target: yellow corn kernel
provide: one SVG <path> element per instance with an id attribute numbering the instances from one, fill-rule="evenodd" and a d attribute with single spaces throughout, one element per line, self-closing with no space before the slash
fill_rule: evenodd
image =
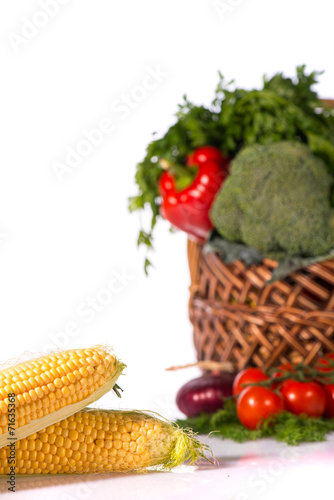
<path id="1" fill-rule="evenodd" d="M 203 451 L 208 448 L 200 443 L 192 436 L 171 423 L 165 422 L 152 415 L 139 412 L 129 412 L 86 409 L 73 415 L 34 434 L 16 442 L 16 475 L 35 474 L 49 474 L 136 471 L 142 471 L 150 467 L 168 469 L 189 460 L 193 463 L 199 456 L 203 456 Z M 10 454 L 10 447 L 0 448 L 0 475 L 8 469 Z M 96 429 L 102 421 L 120 430 L 114 432 L 119 438 L 115 439 L 112 432 L 107 433 L 100 429 Z M 129 433 L 130 429 L 136 429 L 137 438 L 132 441 Z M 142 428 L 148 430 L 146 437 L 140 432 Z M 92 441 L 94 433 L 97 437 Z"/>
<path id="2" fill-rule="evenodd" d="M 89 349 L 70 350 L 34 359 L 0 371 L 0 448 L 7 443 L 9 424 L 16 429 L 15 438 L 21 439 L 32 433 L 40 430 L 44 427 L 64 419 L 95 401 L 114 386 L 125 365 L 115 358 L 108 348 L 97 346 Z"/>

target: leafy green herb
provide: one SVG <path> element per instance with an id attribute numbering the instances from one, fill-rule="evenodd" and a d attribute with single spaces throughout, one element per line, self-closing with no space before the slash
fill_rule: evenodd
<path id="1" fill-rule="evenodd" d="M 158 189 L 158 181 L 163 171 L 161 160 L 175 167 L 173 171 L 178 187 L 182 188 L 190 183 L 195 173 L 184 167 L 186 156 L 198 147 L 208 145 L 220 148 L 222 152 L 233 158 L 243 146 L 258 143 L 265 144 L 285 140 L 296 140 L 308 144 L 313 153 L 324 160 L 330 173 L 334 175 L 334 113 L 322 104 L 316 92 L 312 90 L 322 72 L 313 71 L 307 75 L 305 65 L 297 67 L 295 78 L 289 78 L 279 73 L 270 78 L 264 77 L 262 90 L 247 90 L 236 87 L 233 81 L 227 82 L 221 73 L 219 81 L 212 103 L 209 107 L 195 106 L 185 95 L 176 115 L 176 121 L 161 138 L 153 140 L 148 146 L 145 158 L 137 165 L 136 178 L 138 193 L 128 201 L 130 211 L 142 210 L 147 206 L 151 209 L 152 217 L 150 227 L 145 233 L 145 238 L 138 238 L 138 244 L 145 244 L 148 248 L 152 247 L 152 233 L 159 216 L 160 199 Z"/>
<path id="2" fill-rule="evenodd" d="M 148 274 L 148 269 L 153 266 L 152 265 L 152 264 L 148 258 L 145 258 L 144 267 L 144 271 L 147 276 Z"/>
<path id="3" fill-rule="evenodd" d="M 326 434 L 334 430 L 334 419 L 316 418 L 310 418 L 303 415 L 298 416 L 288 412 L 283 412 L 277 415 L 274 420 L 270 418 L 266 420 L 260 429 L 250 430 L 243 426 L 239 421 L 236 412 L 236 405 L 234 400 L 226 401 L 224 409 L 217 412 L 211 416 L 203 414 L 197 417 L 181 420 L 177 420 L 177 424 L 181 427 L 190 428 L 195 432 L 203 434 L 213 433 L 212 436 L 216 436 L 224 439 L 231 439 L 239 443 L 268 437 L 287 443 L 289 445 L 297 445 L 303 442 L 312 442 L 325 440 Z"/>

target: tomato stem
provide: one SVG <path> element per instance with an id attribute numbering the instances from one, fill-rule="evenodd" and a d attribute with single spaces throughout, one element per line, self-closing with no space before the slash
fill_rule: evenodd
<path id="1" fill-rule="evenodd" d="M 291 364 L 291 368 L 287 369 L 283 368 L 272 368 L 268 374 L 269 378 L 266 380 L 248 384 L 246 386 L 260 386 L 269 387 L 273 384 L 277 385 L 288 379 L 292 379 L 301 382 L 308 382 L 315 381 L 325 385 L 334 384 L 334 359 L 328 359 L 328 361 L 323 368 L 317 368 L 305 365 L 303 362 L 295 365 Z M 283 374 L 276 376 L 273 374 L 278 371 Z"/>

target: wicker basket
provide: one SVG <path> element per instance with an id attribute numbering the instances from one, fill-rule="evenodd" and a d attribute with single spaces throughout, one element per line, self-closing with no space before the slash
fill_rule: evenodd
<path id="1" fill-rule="evenodd" d="M 248 366 L 255 366 L 265 369 L 286 362 L 312 364 L 319 355 L 330 351 L 334 352 L 334 259 L 319 263 L 289 275 L 286 279 L 266 285 L 277 262 L 267 259 L 260 265 L 247 268 L 240 260 L 226 266 L 215 253 L 203 254 L 201 244 L 188 240 L 188 256 L 191 280 L 189 309 L 190 319 L 194 328 L 194 339 L 198 360 L 231 361 L 238 370 Z"/>
<path id="2" fill-rule="evenodd" d="M 201 244 L 188 240 L 188 256 L 191 280 L 189 308 L 189 316 L 194 328 L 194 342 L 199 360 L 231 361 L 238 370 L 248 366 L 255 366 L 265 369 L 286 362 L 311 364 L 321 355 L 327 352 L 334 352 L 334 259 L 310 266 L 306 269 L 293 273 L 283 280 L 266 285 L 277 262 L 267 259 L 260 265 L 247 268 L 240 260 L 226 266 L 217 254 L 203 254 Z M 334 99 L 322 99 L 325 104 L 334 108 Z"/>

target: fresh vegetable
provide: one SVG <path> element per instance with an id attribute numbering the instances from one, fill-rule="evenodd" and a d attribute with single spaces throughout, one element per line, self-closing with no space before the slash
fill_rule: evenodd
<path id="1" fill-rule="evenodd" d="M 204 457 L 204 451 L 210 451 L 208 447 L 199 442 L 189 431 L 184 431 L 169 422 L 161 420 L 158 416 L 140 412 L 86 409 L 16 442 L 16 452 L 15 475 L 36 474 L 57 474 L 119 472 L 143 471 L 151 466 L 161 470 L 168 470 L 179 465 L 188 460 L 193 463 L 200 457 Z M 14 473 L 11 469 L 11 452 L 10 445 L 0 449 L 0 475 Z"/>
<path id="2" fill-rule="evenodd" d="M 228 160 L 224 158 L 218 149 L 211 147 L 197 148 L 194 153 L 186 161 L 186 165 L 194 168 L 197 164 L 197 173 L 190 185 L 183 189 L 178 189 L 174 175 L 168 171 L 164 172 L 159 180 L 159 191 L 162 198 L 160 209 L 161 215 L 165 218 L 175 227 L 184 231 L 199 240 L 204 241 L 212 227 L 208 213 L 215 196 L 227 174 Z"/>
<path id="3" fill-rule="evenodd" d="M 170 164 L 184 165 L 186 157 L 196 148 L 208 145 L 214 146 L 232 158 L 245 146 L 257 143 L 266 144 L 287 140 L 305 143 L 316 156 L 323 159 L 329 172 L 334 175 L 334 115 L 326 104 L 322 103 L 313 88 L 321 73 L 314 71 L 308 74 L 304 66 L 298 66 L 294 78 L 285 77 L 281 72 L 270 78 L 264 77 L 263 86 L 258 90 L 248 90 L 236 87 L 233 81 L 227 83 L 221 74 L 214 98 L 210 106 L 196 106 L 185 97 L 176 116 L 176 121 L 162 137 L 154 140 L 148 145 L 145 159 L 137 165 L 136 180 L 138 187 L 138 194 L 130 200 L 129 207 L 131 211 L 142 210 L 146 207 L 150 208 L 152 215 L 150 227 L 141 231 L 137 242 L 152 248 L 152 233 L 158 217 L 161 200 L 158 189 L 158 182 L 163 172 L 160 160 L 164 159 Z M 177 184 L 189 181 L 189 169 L 180 169 L 175 175 Z M 151 265 L 147 258 L 146 266 Z"/>
<path id="4" fill-rule="evenodd" d="M 334 353 L 327 353 L 326 356 L 319 358 L 315 366 L 316 369 L 330 376 L 326 377 L 325 375 L 323 382 L 333 382 L 333 383 L 323 383 L 322 387 L 326 394 L 326 405 L 325 416 L 328 418 L 334 418 L 334 358 Z"/>
<path id="5" fill-rule="evenodd" d="M 176 399 L 177 406 L 183 413 L 189 417 L 196 416 L 203 412 L 208 414 L 216 411 L 224 406 L 224 399 L 232 395 L 232 385 L 234 378 L 234 374 L 225 372 L 214 374 L 207 373 L 186 383 L 185 385 L 181 387 L 177 394 Z"/>
<path id="6" fill-rule="evenodd" d="M 280 391 L 284 399 L 287 410 L 297 415 L 304 414 L 310 417 L 319 417 L 323 415 L 325 411 L 327 402 L 326 394 L 321 385 L 315 382 L 301 382 L 291 379 L 287 379 L 281 384 Z"/>
<path id="7" fill-rule="evenodd" d="M 310 418 L 305 415 L 298 416 L 286 411 L 276 414 L 274 418 L 269 417 L 259 429 L 251 430 L 244 426 L 239 420 L 236 411 L 236 405 L 235 401 L 227 401 L 223 409 L 218 411 L 212 415 L 201 414 L 200 416 L 177 421 L 177 424 L 185 428 L 190 428 L 195 432 L 202 434 L 208 434 L 219 437 L 222 439 L 231 439 L 237 442 L 242 442 L 269 437 L 286 443 L 289 445 L 295 445 L 305 442 L 310 442 L 323 441 L 326 437 L 327 433 L 334 431 L 334 419 L 327 419 L 322 417 L 316 418 L 314 417 Z"/>
<path id="8" fill-rule="evenodd" d="M 279 365 L 278 369 L 271 374 L 271 377 L 274 381 L 271 385 L 271 389 L 274 390 L 280 387 L 281 383 L 283 383 L 279 381 L 275 383 L 275 379 L 279 379 L 284 376 L 293 372 L 293 368 L 291 364 L 292 363 L 285 363 L 280 365 Z"/>
<path id="9" fill-rule="evenodd" d="M 232 241 L 242 242 L 267 256 L 278 260 L 287 256 L 301 255 L 305 257 L 327 254 L 334 244 L 334 240 L 329 221 L 331 213 L 330 204 L 330 190 L 333 180 L 327 172 L 325 163 L 313 155 L 308 147 L 296 142 L 284 141 L 276 144 L 266 145 L 254 145 L 243 149 L 231 164 L 230 174 L 217 195 L 210 212 L 211 219 L 218 232 L 225 238 Z"/>
<path id="10" fill-rule="evenodd" d="M 334 418 L 334 384 L 323 384 L 322 387 L 326 395 L 326 404 L 325 417 L 330 418 Z"/>
<path id="11" fill-rule="evenodd" d="M 37 358 L 0 371 L 0 448 L 6 444 L 10 438 L 10 425 L 13 420 L 12 416 L 15 412 L 15 439 L 21 439 L 44 428 L 47 424 L 61 420 L 71 415 L 97 400 L 116 385 L 116 381 L 121 374 L 125 366 L 105 346 L 96 346 L 89 349 L 81 349 L 64 351 Z"/>
<path id="12" fill-rule="evenodd" d="M 228 159 L 224 157 L 219 149 L 215 147 L 211 146 L 204 146 L 198 148 L 190 155 L 188 155 L 186 162 L 188 166 L 192 167 L 205 164 L 209 161 L 217 162 L 222 170 L 223 170 L 226 175 L 229 171 L 229 163 Z"/>
<path id="13" fill-rule="evenodd" d="M 298 364 L 285 363 L 276 368 L 269 370 L 269 375 L 257 368 L 248 368 L 241 371 L 236 377 L 233 384 L 234 399 L 227 398 L 223 409 L 219 410 L 211 416 L 205 413 L 177 422 L 182 426 L 192 428 L 195 432 L 206 433 L 216 432 L 222 439 L 229 438 L 239 442 L 271 436 L 278 440 L 291 444 L 297 444 L 304 441 L 316 441 L 323 440 L 326 434 L 334 429 L 334 353 L 327 353 L 324 357 L 319 359 L 314 366 L 306 366 L 302 363 Z"/>
<path id="14" fill-rule="evenodd" d="M 271 417 L 284 410 L 284 405 L 283 398 L 276 393 L 264 387 L 256 386 L 245 388 L 240 394 L 237 401 L 237 414 L 241 423 L 250 429 L 255 429 L 263 424 L 263 421 L 269 417 Z"/>
<path id="15" fill-rule="evenodd" d="M 240 371 L 235 378 L 233 384 L 233 395 L 236 396 L 240 394 L 247 386 L 248 384 L 252 384 L 267 380 L 268 380 L 268 376 L 264 372 L 258 368 L 247 368 Z"/>

